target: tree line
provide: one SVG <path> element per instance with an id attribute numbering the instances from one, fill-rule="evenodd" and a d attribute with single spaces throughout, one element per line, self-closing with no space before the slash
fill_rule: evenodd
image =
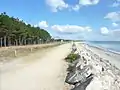
<path id="1" fill-rule="evenodd" d="M 33 44 L 37 44 L 47 42 L 51 40 L 51 36 L 50 35 L 46 30 L 42 29 L 39 27 L 35 27 L 29 24 L 27 24 L 23 21 L 18 19 L 18 18 L 11 17 L 9 16 L 4 12 L 0 14 L 0 46 L 4 46 L 19 45 L 24 45 Z"/>

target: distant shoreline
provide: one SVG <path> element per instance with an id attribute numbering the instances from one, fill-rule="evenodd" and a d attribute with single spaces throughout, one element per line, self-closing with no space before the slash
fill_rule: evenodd
<path id="1" fill-rule="evenodd" d="M 120 51 L 118 51 L 111 49 L 100 46 L 96 45 L 89 44 L 91 43 L 82 42 L 83 44 L 87 44 L 88 46 L 96 48 L 102 50 L 106 52 L 108 52 L 120 55 Z"/>
<path id="2" fill-rule="evenodd" d="M 108 50 L 108 49 L 97 46 L 91 45 L 85 42 L 81 42 L 83 43 L 79 43 L 83 45 L 83 47 L 91 51 L 95 54 L 96 54 L 100 57 L 107 61 L 108 61 L 114 66 L 115 66 L 120 69 L 120 52 L 112 51 L 113 50 Z"/>
<path id="3" fill-rule="evenodd" d="M 95 45 L 97 46 L 88 44 L 86 44 L 92 47 L 94 47 L 98 49 L 102 50 L 106 52 L 106 51 L 109 52 L 116 54 L 119 54 L 120 56 L 120 52 L 113 50 L 102 47 Z"/>

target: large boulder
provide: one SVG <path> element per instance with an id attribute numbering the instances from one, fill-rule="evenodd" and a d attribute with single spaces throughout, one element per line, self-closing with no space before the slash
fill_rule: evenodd
<path id="1" fill-rule="evenodd" d="M 78 71 L 76 67 L 75 71 L 69 72 L 66 77 L 65 82 L 69 84 L 75 85 L 77 83 L 83 82 L 87 80 L 85 79 L 91 75 L 91 71 L 90 66 L 85 66 L 84 68 L 80 70 L 80 68 Z"/>
<path id="2" fill-rule="evenodd" d="M 72 89 L 70 90 L 86 90 L 86 88 L 90 83 L 92 81 L 93 77 L 90 77 L 86 79 L 86 81 L 81 83 L 77 86 L 76 86 Z"/>

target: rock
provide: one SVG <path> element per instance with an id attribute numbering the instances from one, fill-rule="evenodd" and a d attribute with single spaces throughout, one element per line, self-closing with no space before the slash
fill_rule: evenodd
<path id="1" fill-rule="evenodd" d="M 75 44 L 73 42 L 72 48 L 72 52 L 78 51 L 77 50 L 77 48 Z"/>
<path id="2" fill-rule="evenodd" d="M 78 64 L 79 60 L 80 59 L 73 61 L 73 63 L 70 63 L 68 69 L 67 67 L 67 71 L 72 72 L 76 70 L 76 65 Z"/>
<path id="3" fill-rule="evenodd" d="M 86 88 L 90 83 L 92 81 L 93 77 L 89 77 L 91 78 L 87 78 L 87 80 L 79 85 L 74 87 L 74 88 L 70 90 L 86 90 Z"/>
<path id="4" fill-rule="evenodd" d="M 84 47 L 84 50 L 79 51 L 80 58 L 79 60 L 74 62 L 70 68 L 71 68 L 71 69 L 66 77 L 65 83 L 66 82 L 71 85 L 74 85 L 74 88 L 70 90 L 120 90 L 120 70 L 118 69 L 109 62 L 109 61 L 102 58 L 87 48 L 85 49 Z"/>
<path id="5" fill-rule="evenodd" d="M 75 71 L 71 72 L 70 72 L 67 74 L 65 82 L 69 84 L 75 85 L 77 83 L 86 81 L 86 78 L 90 76 L 91 75 L 91 71 L 90 68 L 91 70 L 90 66 L 85 66 L 83 69 L 79 70 L 76 69 Z"/>
<path id="6" fill-rule="evenodd" d="M 104 71 L 104 68 L 102 66 L 102 71 Z"/>
<path id="7" fill-rule="evenodd" d="M 101 85 L 102 87 L 102 85 L 101 81 L 96 77 L 94 77 L 90 84 L 86 87 L 86 90 L 105 90 L 103 89 L 102 89 Z"/>

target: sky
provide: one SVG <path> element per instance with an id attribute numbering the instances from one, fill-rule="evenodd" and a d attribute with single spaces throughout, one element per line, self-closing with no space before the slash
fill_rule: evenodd
<path id="1" fill-rule="evenodd" d="M 86 40 L 111 41 L 120 41 L 120 0 L 0 0 L 0 13 L 5 12 L 10 16 L 17 17 L 21 20 L 23 20 L 27 25 L 28 23 L 35 27 L 39 27 L 44 29 L 48 31 L 54 38 L 72 39 L 79 40 Z"/>

